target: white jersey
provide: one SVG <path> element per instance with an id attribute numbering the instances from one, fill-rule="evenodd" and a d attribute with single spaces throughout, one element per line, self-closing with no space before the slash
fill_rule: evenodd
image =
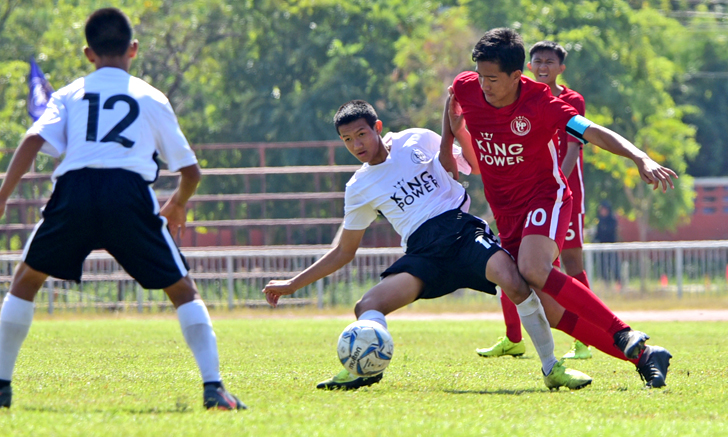
<path id="1" fill-rule="evenodd" d="M 27 132 L 31 134 L 39 134 L 46 142 L 41 151 L 55 157 L 65 156 L 53 174 L 54 180 L 68 171 L 84 168 L 120 168 L 138 173 L 148 182 L 156 180 L 158 166 L 154 159 L 155 152 L 167 163 L 171 172 L 195 164 L 197 160 L 181 130 L 170 103 L 163 93 L 142 80 L 118 68 L 105 67 L 77 80 L 53 93 L 44 113 Z"/>
<path id="2" fill-rule="evenodd" d="M 346 185 L 344 228 L 350 230 L 365 230 L 380 213 L 392 224 L 395 230 L 402 238 L 402 246 L 406 251 L 406 242 L 410 235 L 427 220 L 449 210 L 461 207 L 466 213 L 469 206 L 465 189 L 447 173 L 439 160 L 440 136 L 431 130 L 415 128 L 396 133 L 388 133 L 382 140 L 391 148 L 385 162 L 375 165 L 364 164 L 352 177 Z M 458 147 L 454 145 L 454 151 L 458 164 L 458 169 L 465 174 L 469 174 L 471 169 Z"/>

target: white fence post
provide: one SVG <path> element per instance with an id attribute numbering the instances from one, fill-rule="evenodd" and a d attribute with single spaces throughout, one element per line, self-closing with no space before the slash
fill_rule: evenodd
<path id="1" fill-rule="evenodd" d="M 675 259 L 676 267 L 677 291 L 677 297 L 682 299 L 683 289 L 683 247 L 676 247 L 676 261 Z"/>
<path id="2" fill-rule="evenodd" d="M 227 255 L 226 259 L 227 269 L 228 296 L 228 307 L 231 311 L 234 307 L 234 298 L 233 300 L 234 292 L 234 272 L 233 259 L 232 255 Z"/>

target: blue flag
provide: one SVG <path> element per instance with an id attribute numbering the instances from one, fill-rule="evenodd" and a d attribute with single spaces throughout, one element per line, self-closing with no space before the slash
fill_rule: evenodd
<path id="1" fill-rule="evenodd" d="M 29 89 L 29 93 L 27 101 L 28 114 L 35 122 L 42 115 L 45 110 L 50 97 L 54 90 L 33 58 L 30 59 Z"/>

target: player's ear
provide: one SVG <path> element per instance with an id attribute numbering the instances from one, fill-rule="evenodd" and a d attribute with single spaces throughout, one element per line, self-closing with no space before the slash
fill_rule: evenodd
<path id="1" fill-rule="evenodd" d="M 94 63 L 96 59 L 96 55 L 94 51 L 89 47 L 88 46 L 84 46 L 83 50 L 84 54 L 88 60 L 89 62 Z"/>
<path id="2" fill-rule="evenodd" d="M 529 61 L 527 64 L 527 69 L 528 67 L 529 71 L 533 72 L 532 64 Z"/>
<path id="3" fill-rule="evenodd" d="M 517 70 L 513 72 L 510 77 L 514 82 L 516 82 L 520 81 L 522 74 L 522 70 Z"/>
<path id="4" fill-rule="evenodd" d="M 131 58 L 135 58 L 138 52 L 139 47 L 139 43 L 137 39 L 134 39 L 131 43 L 127 52 L 128 56 Z"/>
<path id="5" fill-rule="evenodd" d="M 566 65 L 564 64 L 560 64 L 559 74 L 562 74 L 565 70 L 566 69 Z"/>
<path id="6" fill-rule="evenodd" d="M 383 129 L 383 123 L 380 119 L 376 120 L 376 121 L 374 126 L 377 133 L 381 135 L 381 133 Z"/>

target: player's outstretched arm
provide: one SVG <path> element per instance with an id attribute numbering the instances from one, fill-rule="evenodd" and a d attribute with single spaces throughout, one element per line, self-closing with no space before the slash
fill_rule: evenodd
<path id="1" fill-rule="evenodd" d="M 29 169 L 45 141 L 39 134 L 31 134 L 24 137 L 15 152 L 9 165 L 8 170 L 0 188 L 0 218 L 4 215 L 7 201 L 15 189 L 22 177 Z"/>
<path id="2" fill-rule="evenodd" d="M 662 184 L 662 191 L 666 192 L 668 186 L 674 189 L 673 178 L 678 179 L 677 174 L 672 170 L 657 163 L 653 160 L 644 152 L 639 149 L 633 144 L 618 134 L 605 127 L 595 124 L 591 124 L 583 133 L 583 138 L 588 141 L 612 153 L 629 158 L 637 165 L 642 180 L 652 185 L 655 190 Z"/>
<path id="3" fill-rule="evenodd" d="M 168 226 L 172 235 L 176 235 L 179 229 L 184 234 L 186 219 L 186 203 L 196 190 L 201 178 L 201 172 L 198 163 L 179 169 L 181 175 L 178 187 L 162 208 L 159 215 L 166 217 L 168 221 Z"/>
<path id="4" fill-rule="evenodd" d="M 338 244 L 313 264 L 293 278 L 286 280 L 271 280 L 262 291 L 265 295 L 268 302 L 272 307 L 276 306 L 280 296 L 293 294 L 295 291 L 331 274 L 353 260 L 363 237 L 365 230 L 350 230 L 344 229 Z"/>

